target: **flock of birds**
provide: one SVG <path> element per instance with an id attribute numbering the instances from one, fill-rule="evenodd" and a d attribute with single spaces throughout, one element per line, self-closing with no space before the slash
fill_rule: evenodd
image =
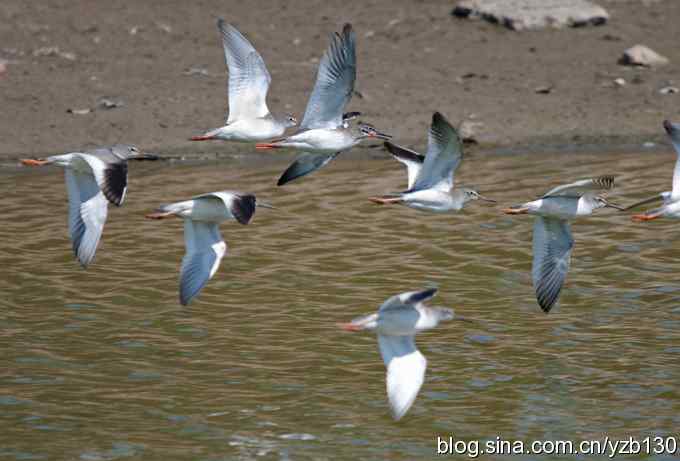
<path id="1" fill-rule="evenodd" d="M 315 85 L 298 129 L 288 136 L 282 137 L 288 128 L 296 126 L 297 121 L 293 115 L 273 116 L 267 107 L 266 98 L 271 78 L 262 58 L 251 44 L 237 29 L 220 19 L 218 23 L 229 73 L 228 90 L 229 111 L 226 125 L 190 139 L 197 141 L 216 140 L 255 143 L 258 149 L 293 148 L 302 152 L 277 180 L 279 186 L 314 172 L 366 138 L 386 139 L 385 148 L 407 168 L 408 188 L 402 192 L 369 198 L 377 204 L 398 204 L 424 211 L 442 213 L 459 211 L 471 200 L 495 201 L 472 189 L 454 187 L 454 174 L 463 159 L 462 144 L 456 129 L 438 112 L 434 113 L 429 131 L 427 151 L 424 155 L 389 142 L 390 136 L 378 131 L 374 126 L 357 120 L 358 112 L 344 112 L 352 96 L 356 74 L 355 34 L 350 24 L 332 36 L 330 45 L 320 61 Z M 573 243 L 570 221 L 604 207 L 611 207 L 624 211 L 657 200 L 663 201 L 661 207 L 633 216 L 634 221 L 645 221 L 663 217 L 680 218 L 680 125 L 665 121 L 663 125 L 679 155 L 675 167 L 672 190 L 623 208 L 608 201 L 604 194 L 614 186 L 614 176 L 601 176 L 556 187 L 538 199 L 505 209 L 505 214 L 534 214 L 532 279 L 538 304 L 547 314 L 557 302 L 569 268 Z M 159 158 L 128 145 L 112 146 L 36 159 L 23 159 L 22 163 L 29 166 L 54 165 L 64 167 L 69 203 L 69 231 L 75 255 L 84 268 L 93 261 L 107 216 L 108 203 L 121 206 L 127 191 L 128 160 L 154 160 Z M 452 309 L 425 306 L 438 290 L 432 288 L 421 291 L 402 293 L 386 300 L 376 312 L 341 325 L 347 331 L 373 330 L 377 333 L 380 351 L 387 369 L 387 392 L 394 419 L 400 419 L 412 405 L 424 380 L 427 360 L 415 347 L 415 333 L 436 327 L 442 321 L 455 319 Z M 191 199 L 162 206 L 146 216 L 151 219 L 183 218 L 186 252 L 181 263 L 179 297 L 181 305 L 188 305 L 215 274 L 227 249 L 218 227 L 223 220 L 234 220 L 246 226 L 251 220 L 257 207 L 273 208 L 250 194 L 232 191 L 220 191 L 195 196 Z"/>

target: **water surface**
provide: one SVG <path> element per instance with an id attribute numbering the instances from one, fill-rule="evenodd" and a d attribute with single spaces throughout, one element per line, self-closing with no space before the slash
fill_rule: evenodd
<path id="1" fill-rule="evenodd" d="M 546 316 L 536 304 L 530 282 L 532 218 L 503 216 L 498 208 L 531 199 L 555 185 L 595 174 L 615 174 L 620 185 L 610 199 L 624 204 L 653 192 L 670 189 L 674 155 L 669 152 L 636 154 L 472 155 L 465 159 L 456 179 L 500 201 L 499 207 L 473 202 L 459 215 L 432 215 L 404 208 L 373 205 L 365 197 L 402 188 L 406 177 L 401 165 L 389 159 L 340 158 L 318 173 L 280 189 L 274 185 L 286 162 L 219 162 L 197 165 L 132 164 L 127 202 L 120 209 L 112 206 L 95 262 L 86 272 L 73 259 L 67 232 L 67 204 L 62 172 L 57 167 L 44 172 L 0 171 L 3 193 L 0 226 L 0 347 L 0 459 L 299 459 L 406 460 L 434 458 L 437 435 L 462 439 L 580 439 L 677 434 L 680 423 L 678 384 L 680 377 L 680 240 L 677 221 L 632 224 L 628 215 L 607 209 L 575 223 L 572 267 L 558 308 Z M 391 294 L 433 285 L 441 288 L 435 304 L 449 306 L 475 323 L 452 322 L 419 336 L 418 342 L 429 363 L 426 381 L 410 413 L 398 424 L 391 420 L 386 402 L 383 367 L 374 335 L 342 333 L 334 324 L 373 310 Z M 227 222 L 221 228 L 229 250 L 218 273 L 189 308 L 180 307 L 177 300 L 178 267 L 184 250 L 181 221 L 147 221 L 142 216 L 159 204 L 222 188 L 249 191 L 274 204 L 277 210 L 259 210 L 249 227 Z"/>

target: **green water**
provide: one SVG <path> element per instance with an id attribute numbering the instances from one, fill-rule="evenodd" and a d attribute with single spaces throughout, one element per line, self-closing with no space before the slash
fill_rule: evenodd
<path id="1" fill-rule="evenodd" d="M 531 284 L 531 216 L 503 216 L 499 207 L 527 201 L 558 184 L 593 175 L 615 174 L 620 185 L 609 198 L 623 204 L 670 187 L 674 154 L 645 152 L 639 154 L 468 156 L 456 178 L 500 202 L 498 206 L 473 202 L 459 215 L 432 215 L 404 208 L 373 205 L 365 197 L 402 188 L 406 176 L 400 165 L 389 159 L 340 158 L 318 173 L 279 189 L 274 184 L 286 161 L 212 163 L 199 165 L 131 164 L 128 200 L 122 208 L 111 207 L 95 262 L 86 272 L 74 261 L 68 238 L 66 193 L 61 170 L 0 172 L 3 193 L 0 226 L 0 459 L 183 459 L 190 460 L 254 459 L 403 460 L 435 458 L 437 435 L 459 439 L 573 440 L 678 435 L 680 360 L 680 235 L 676 220 L 634 224 L 628 214 L 606 209 L 575 223 L 572 265 L 559 307 L 546 316 L 536 305 Z M 450 322 L 418 337 L 419 347 L 429 360 L 426 381 L 413 407 L 400 423 L 393 422 L 385 399 L 384 369 L 373 335 L 341 332 L 335 324 L 372 311 L 389 295 L 430 285 L 441 288 L 435 304 L 451 307 L 474 323 Z M 220 189 L 246 190 L 275 205 L 277 210 L 259 209 L 249 227 L 230 222 L 220 226 L 229 251 L 216 275 L 190 307 L 182 308 L 177 302 L 178 268 L 184 250 L 181 221 L 147 221 L 142 215 L 161 204 Z"/>

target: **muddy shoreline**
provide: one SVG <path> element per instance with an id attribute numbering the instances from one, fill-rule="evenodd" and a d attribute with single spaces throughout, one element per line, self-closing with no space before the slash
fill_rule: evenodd
<path id="1" fill-rule="evenodd" d="M 680 86 L 680 31 L 674 24 L 680 16 L 680 1 L 600 0 L 612 17 L 606 25 L 574 29 L 515 32 L 488 23 L 454 18 L 450 14 L 454 2 L 374 2 L 358 5 L 336 2 L 304 1 L 258 3 L 256 8 L 245 8 L 238 2 L 205 0 L 194 4 L 158 0 L 136 4 L 120 1 L 54 1 L 38 4 L 9 0 L 0 5 L 0 59 L 7 60 L 7 72 L 0 77 L 0 158 L 3 165 L 12 165 L 15 158 L 70 151 L 116 142 L 126 142 L 163 155 L 215 159 L 254 151 L 247 145 L 189 143 L 188 137 L 221 124 L 226 108 L 226 75 L 214 18 L 221 16 L 234 23 L 256 46 L 265 59 L 273 79 L 269 95 L 270 109 L 302 114 L 328 34 L 340 28 L 343 22 L 352 22 L 358 34 L 358 92 L 349 106 L 403 144 L 422 149 L 431 113 L 440 109 L 451 121 L 479 123 L 472 152 L 512 152 L 568 150 L 609 151 L 654 142 L 661 149 L 666 144 L 660 121 L 680 117 L 680 94 L 661 94 L 658 90 L 669 85 Z M 616 63 L 623 50 L 637 43 L 643 43 L 670 59 L 670 65 L 652 69 L 624 67 Z M 101 107 L 103 99 L 123 105 L 108 109 Z M 622 87 L 613 83 L 618 77 L 626 81 Z M 536 90 L 550 86 L 548 95 Z M 93 109 L 85 114 L 72 112 Z"/>

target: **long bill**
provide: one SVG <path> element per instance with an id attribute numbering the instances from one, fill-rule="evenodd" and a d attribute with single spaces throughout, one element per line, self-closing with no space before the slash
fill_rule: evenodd
<path id="1" fill-rule="evenodd" d="M 662 200 L 662 196 L 658 194 L 640 201 L 621 209 L 621 211 L 627 211 L 637 207 L 643 205 L 651 203 Z"/>

